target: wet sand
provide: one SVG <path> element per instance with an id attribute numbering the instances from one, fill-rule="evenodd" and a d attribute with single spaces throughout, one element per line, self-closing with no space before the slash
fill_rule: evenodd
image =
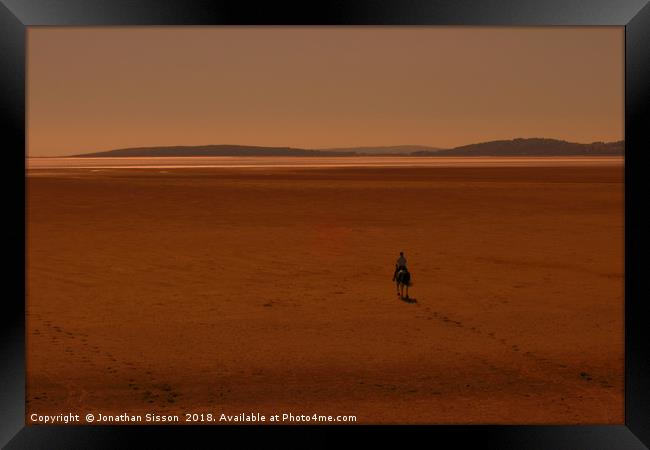
<path id="1" fill-rule="evenodd" d="M 27 185 L 27 415 L 98 412 L 105 414 L 143 414 L 226 413 L 357 415 L 357 423 L 603 424 L 624 422 L 623 273 L 624 266 L 623 167 L 617 164 L 592 167 L 261 168 L 65 169 L 29 171 Z M 401 249 L 405 252 L 413 275 L 412 304 L 398 300 L 391 280 L 393 264 Z"/>

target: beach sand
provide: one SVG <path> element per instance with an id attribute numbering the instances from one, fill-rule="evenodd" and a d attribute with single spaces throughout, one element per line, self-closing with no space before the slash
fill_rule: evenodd
<path id="1" fill-rule="evenodd" d="M 624 216 L 623 166 L 604 167 L 374 168 L 351 167 L 333 168 L 58 169 L 30 171 L 27 178 L 27 414 L 87 414 L 158 414 L 221 413 L 356 415 L 356 423 L 622 424 L 624 420 Z M 400 302 L 391 279 L 398 251 L 404 251 L 412 274 L 414 303 Z"/>

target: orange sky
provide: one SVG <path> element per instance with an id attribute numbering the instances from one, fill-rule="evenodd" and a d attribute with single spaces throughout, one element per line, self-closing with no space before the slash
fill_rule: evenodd
<path id="1" fill-rule="evenodd" d="M 439 27 L 121 27 L 65 28 L 29 27 L 28 32 L 28 156 L 55 156 L 135 146 L 233 144 L 314 148 L 346 146 L 415 144 L 449 147 L 488 140 L 522 137 L 548 137 L 580 142 L 623 140 L 624 120 L 624 27 L 549 27 L 545 28 Z"/>

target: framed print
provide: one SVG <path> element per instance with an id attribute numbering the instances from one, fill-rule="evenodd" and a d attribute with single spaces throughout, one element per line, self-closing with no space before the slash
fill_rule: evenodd
<path id="1" fill-rule="evenodd" d="M 100 448 L 185 445 L 189 439 L 278 439 L 303 445 L 341 442 L 332 435 L 410 438 L 492 448 L 641 449 L 650 445 L 650 356 L 641 259 L 645 253 L 643 191 L 650 70 L 650 7 L 645 0 L 614 2 L 450 2 L 434 0 L 295 4 L 221 1 L 0 1 L 0 39 L 3 134 L 6 142 L 9 259 L 3 317 L 0 443 L 8 448 Z"/>

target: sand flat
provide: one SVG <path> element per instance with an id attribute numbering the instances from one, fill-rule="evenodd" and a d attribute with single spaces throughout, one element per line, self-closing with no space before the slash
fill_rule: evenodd
<path id="1" fill-rule="evenodd" d="M 27 172 L 27 411 L 42 414 L 95 411 L 107 414 L 182 413 L 355 414 L 359 423 L 624 423 L 623 281 L 624 277 L 623 164 L 616 163 L 554 167 L 394 167 L 118 168 L 46 168 Z M 392 267 L 399 251 L 404 250 L 413 274 L 412 305 L 397 299 L 391 279 Z"/>

